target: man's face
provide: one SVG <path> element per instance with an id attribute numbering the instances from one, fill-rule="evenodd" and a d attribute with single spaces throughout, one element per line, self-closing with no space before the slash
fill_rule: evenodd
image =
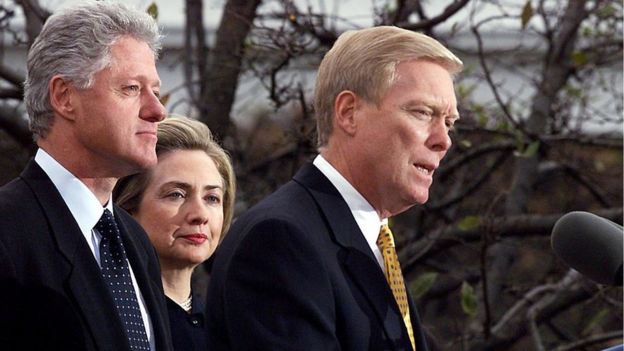
<path id="1" fill-rule="evenodd" d="M 92 88 L 76 91 L 76 106 L 74 134 L 80 144 L 87 152 L 89 159 L 82 161 L 94 168 L 95 174 L 108 177 L 119 177 L 127 175 L 156 164 L 157 159 L 155 151 L 157 123 L 164 119 L 166 112 L 159 100 L 160 88 L 160 80 L 156 70 L 154 55 L 147 44 L 128 37 L 122 37 L 112 47 L 112 65 L 95 74 Z"/>
<path id="2" fill-rule="evenodd" d="M 400 63 L 397 67 L 397 78 L 378 104 L 364 102 L 355 110 L 358 127 L 356 138 L 356 143 L 362 166 L 359 170 L 362 178 L 360 182 L 361 192 L 384 217 L 399 213 L 416 204 L 421 204 L 427 202 L 434 172 L 451 145 L 449 130 L 458 117 L 457 104 L 451 75 L 441 65 L 425 60 L 413 60 Z"/>

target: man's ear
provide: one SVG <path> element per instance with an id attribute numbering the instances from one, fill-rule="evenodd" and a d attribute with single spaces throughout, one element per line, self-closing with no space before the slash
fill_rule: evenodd
<path id="1" fill-rule="evenodd" d="M 73 120 L 75 116 L 73 116 L 75 109 L 73 105 L 74 100 L 72 94 L 76 91 L 73 87 L 66 79 L 59 75 L 56 75 L 51 78 L 49 85 L 49 97 L 51 106 L 55 113 L 63 118 Z"/>
<path id="2" fill-rule="evenodd" d="M 339 93 L 335 99 L 334 112 L 334 119 L 335 127 L 338 128 L 348 135 L 354 135 L 357 129 L 357 125 L 355 115 L 359 98 L 353 91 L 346 90 Z"/>

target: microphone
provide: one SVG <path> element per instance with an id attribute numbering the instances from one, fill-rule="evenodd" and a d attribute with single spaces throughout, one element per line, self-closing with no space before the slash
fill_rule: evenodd
<path id="1" fill-rule="evenodd" d="M 574 269 L 598 283 L 609 285 L 616 285 L 621 286 L 623 281 L 623 253 L 624 231 L 623 227 L 609 220 L 587 212 L 576 211 L 563 215 L 554 225 L 551 238 L 551 245 L 557 256 Z"/>

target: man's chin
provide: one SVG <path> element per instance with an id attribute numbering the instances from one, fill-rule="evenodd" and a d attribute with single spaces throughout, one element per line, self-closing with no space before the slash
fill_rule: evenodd
<path id="1" fill-rule="evenodd" d="M 422 205 L 426 203 L 428 201 L 429 197 L 429 192 L 427 188 L 426 190 L 420 189 L 416 189 L 416 190 L 412 195 L 412 199 L 413 205 Z"/>
<path id="2" fill-rule="evenodd" d="M 123 173 L 120 177 L 128 176 L 134 174 L 142 172 L 150 168 L 155 166 L 157 163 L 157 159 L 155 155 L 152 157 L 146 157 L 134 158 L 126 162 L 126 167 L 124 167 Z"/>

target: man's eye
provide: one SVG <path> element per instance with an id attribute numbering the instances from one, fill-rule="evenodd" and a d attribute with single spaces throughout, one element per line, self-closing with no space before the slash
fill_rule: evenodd
<path id="1" fill-rule="evenodd" d="M 124 87 L 124 90 L 131 92 L 138 92 L 140 91 L 140 87 L 137 85 L 129 85 Z"/>
<path id="2" fill-rule="evenodd" d="M 432 113 L 430 111 L 421 109 L 414 109 L 416 110 L 411 110 L 411 113 L 415 116 L 419 118 L 423 118 L 425 119 L 430 118 L 432 117 Z"/>

